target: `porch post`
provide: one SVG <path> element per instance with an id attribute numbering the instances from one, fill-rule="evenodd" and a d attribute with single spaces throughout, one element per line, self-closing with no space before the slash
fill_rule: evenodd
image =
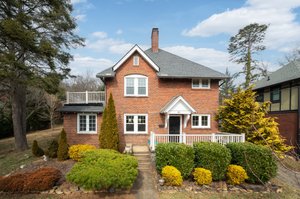
<path id="1" fill-rule="evenodd" d="M 88 104 L 88 91 L 86 91 L 86 104 Z"/>
<path id="2" fill-rule="evenodd" d="M 155 150 L 155 133 L 151 131 L 150 138 L 150 147 L 154 152 Z"/>
<path id="3" fill-rule="evenodd" d="M 215 133 L 212 133 L 211 142 L 215 142 Z"/>
<path id="4" fill-rule="evenodd" d="M 245 133 L 240 134 L 242 135 L 241 142 L 245 142 Z"/>
<path id="5" fill-rule="evenodd" d="M 68 105 L 69 103 L 69 92 L 67 90 L 66 95 L 66 99 Z"/>
<path id="6" fill-rule="evenodd" d="M 186 133 L 184 131 L 182 134 L 182 143 L 186 144 Z"/>

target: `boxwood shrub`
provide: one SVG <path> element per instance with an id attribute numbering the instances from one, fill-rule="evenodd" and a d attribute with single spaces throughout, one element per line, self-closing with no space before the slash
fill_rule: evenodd
<path id="1" fill-rule="evenodd" d="M 184 144 L 178 143 L 159 143 L 156 147 L 155 151 L 156 153 L 156 167 L 159 173 L 161 173 L 163 167 L 168 166 L 173 166 L 177 168 L 181 173 L 184 178 L 188 178 L 190 175 L 194 167 L 194 152 L 193 148 Z"/>
<path id="2" fill-rule="evenodd" d="M 218 143 L 206 142 L 199 142 L 201 143 L 196 143 L 193 145 L 195 153 L 195 166 L 197 167 L 201 167 L 210 170 L 212 173 L 212 179 L 215 180 L 221 180 L 225 178 L 225 176 L 227 169 L 228 165 L 230 164 L 231 158 L 230 150 L 224 146 Z"/>
<path id="3" fill-rule="evenodd" d="M 271 178 L 276 176 L 277 170 L 277 165 L 275 160 L 272 154 L 271 150 L 263 146 L 256 145 L 248 142 L 244 143 L 230 143 L 225 146 L 231 150 L 232 158 L 232 164 L 240 165 L 245 169 L 249 178 L 246 180 L 251 183 L 264 183 L 270 180 Z"/>
<path id="4" fill-rule="evenodd" d="M 66 177 L 69 182 L 73 182 L 77 185 L 89 190 L 96 190 L 114 188 L 130 188 L 133 184 L 136 179 L 138 172 L 137 168 L 138 164 L 137 159 L 133 156 L 121 154 L 116 151 L 108 149 L 97 149 L 93 150 L 89 150 L 81 153 L 81 161 L 75 164 L 67 175 Z"/>

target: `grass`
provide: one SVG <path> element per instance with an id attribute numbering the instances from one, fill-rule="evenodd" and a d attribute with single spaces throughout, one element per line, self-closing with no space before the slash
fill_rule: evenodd
<path id="1" fill-rule="evenodd" d="M 300 163 L 299 159 L 297 162 L 293 157 L 288 156 L 283 159 L 281 161 L 284 166 L 294 171 L 299 172 L 300 172 Z"/>
<path id="2" fill-rule="evenodd" d="M 13 171 L 18 168 L 22 165 L 24 165 L 28 164 L 33 161 L 39 159 L 39 158 L 33 156 L 31 152 L 31 148 L 33 141 L 33 140 L 37 140 L 40 147 L 44 149 L 48 148 L 49 144 L 53 139 L 57 139 L 62 127 L 57 127 L 52 130 L 51 129 L 40 131 L 34 132 L 27 134 L 27 138 L 29 147 L 29 149 L 21 152 L 18 152 L 14 151 L 14 138 L 7 138 L 0 140 L 0 176 L 5 175 Z"/>

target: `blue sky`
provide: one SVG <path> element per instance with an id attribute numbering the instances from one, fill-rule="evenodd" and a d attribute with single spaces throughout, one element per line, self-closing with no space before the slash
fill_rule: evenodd
<path id="1" fill-rule="evenodd" d="M 300 0 L 281 0 L 250 0 L 246 1 L 232 0 L 190 0 L 186 1 L 180 0 L 71 0 L 74 8 L 73 16 L 77 19 L 78 28 L 75 32 L 86 39 L 84 47 L 72 51 L 75 60 L 70 65 L 73 74 L 81 74 L 87 71 L 95 73 L 113 65 L 136 43 L 145 50 L 151 46 L 151 31 L 153 27 L 159 28 L 159 44 L 160 48 L 222 72 L 228 67 L 231 72 L 237 72 L 243 67 L 229 61 L 227 50 L 229 38 L 237 33 L 239 29 L 251 23 L 260 23 L 269 24 L 265 39 L 266 51 L 257 56 L 257 59 L 272 71 L 278 69 L 279 63 L 283 61 L 285 55 L 300 46 Z"/>

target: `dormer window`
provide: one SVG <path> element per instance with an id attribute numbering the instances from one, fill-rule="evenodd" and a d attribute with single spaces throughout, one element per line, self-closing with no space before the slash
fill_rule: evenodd
<path id="1" fill-rule="evenodd" d="M 195 89 L 209 89 L 210 87 L 210 79 L 192 79 L 192 88 Z"/>
<path id="2" fill-rule="evenodd" d="M 140 56 L 137 55 L 133 56 L 133 66 L 139 66 L 139 57 Z"/>
<path id="3" fill-rule="evenodd" d="M 148 96 L 148 77 L 141 75 L 129 75 L 124 77 L 125 84 L 124 85 L 124 95 L 127 96 L 135 96 L 137 97 Z"/>

